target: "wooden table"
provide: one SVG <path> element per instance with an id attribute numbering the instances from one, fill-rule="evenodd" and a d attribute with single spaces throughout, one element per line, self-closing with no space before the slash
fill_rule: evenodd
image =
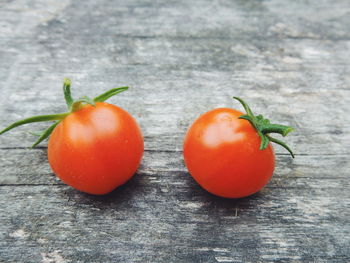
<path id="1" fill-rule="evenodd" d="M 0 137 L 0 262 L 343 262 L 350 262 L 350 200 L 349 183 L 350 161 L 350 4 L 348 0 L 298 1 L 230 1 L 226 0 L 170 1 L 21 0 L 0 2 L 0 109 L 1 127 L 21 118 L 33 115 L 62 112 L 65 108 L 61 88 L 63 77 L 70 77 L 73 82 L 73 92 L 76 96 L 97 94 L 117 86 L 130 85 L 130 90 L 109 100 L 131 112 L 141 125 L 145 139 L 145 152 L 141 167 L 132 180 L 109 195 L 99 197 L 81 193 L 63 184 L 51 173 L 46 156 L 46 143 L 33 150 L 27 148 L 35 139 L 28 131 L 46 127 L 40 124 L 15 130 Z M 214 197 L 200 188 L 189 175 L 183 163 L 182 142 L 186 129 L 198 115 L 216 107 L 242 108 L 231 97 L 239 96 L 247 100 L 255 112 L 263 114 L 276 122 L 289 124 L 296 129 L 286 140 L 296 153 L 294 161 L 283 148 L 276 146 L 277 164 L 273 179 L 260 193 L 244 199 L 231 200 Z"/>

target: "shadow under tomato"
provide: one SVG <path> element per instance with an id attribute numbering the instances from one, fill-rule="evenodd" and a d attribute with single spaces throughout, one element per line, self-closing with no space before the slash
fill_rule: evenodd
<path id="1" fill-rule="evenodd" d="M 100 209 L 122 206 L 126 206 L 134 201 L 137 195 L 141 195 L 142 188 L 143 188 L 139 180 L 140 174 L 136 174 L 124 184 L 118 187 L 110 193 L 103 195 L 94 195 L 82 192 L 79 191 L 70 187 L 64 192 L 68 197 L 68 201 L 83 205 L 90 205 L 98 207 Z"/>
<path id="2" fill-rule="evenodd" d="M 261 191 L 249 196 L 241 198 L 228 198 L 220 197 L 210 193 L 204 189 L 187 173 L 187 178 L 188 176 L 187 182 L 188 186 L 192 191 L 192 198 L 197 201 L 206 204 L 207 209 L 210 210 L 210 209 L 217 210 L 217 209 L 222 210 L 232 211 L 232 209 L 238 209 L 241 211 L 254 209 L 261 202 L 265 199 L 264 195 Z"/>

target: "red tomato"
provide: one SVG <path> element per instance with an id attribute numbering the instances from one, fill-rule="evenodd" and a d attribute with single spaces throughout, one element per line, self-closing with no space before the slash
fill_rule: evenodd
<path id="1" fill-rule="evenodd" d="M 143 153 L 144 148 L 143 139 L 140 128 L 132 116 L 124 110 L 114 105 L 106 103 L 104 101 L 128 89 L 128 87 L 113 88 L 92 99 L 86 96 L 74 100 L 71 94 L 71 80 L 66 78 L 63 83 L 63 91 L 68 111 L 60 114 L 40 115 L 31 117 L 17 121 L 0 131 L 0 135 L 12 129 L 22 125 L 35 122 L 54 121 L 45 131 L 32 133 L 39 137 L 32 147 L 34 147 L 50 136 L 48 147 L 48 157 L 50 165 L 55 174 L 65 183 L 83 192 L 100 195 L 110 192 L 130 179 L 139 166 Z"/>
<path id="2" fill-rule="evenodd" d="M 141 160 L 144 148 L 143 139 L 140 128 L 132 116 L 124 110 L 112 104 L 102 102 L 96 103 L 96 107 L 88 105 L 77 111 L 72 113 L 60 122 L 51 134 L 48 145 L 48 158 L 52 169 L 59 178 L 67 184 L 81 191 L 93 194 L 106 194 L 124 183 L 133 176 L 139 165 Z"/>
<path id="3" fill-rule="evenodd" d="M 185 163 L 190 173 L 199 184 L 210 193 L 223 197 L 230 198 L 238 198 L 247 196 L 257 192 L 268 183 L 269 179 L 272 177 L 275 165 L 275 159 L 273 147 L 269 144 L 266 149 L 260 150 L 261 139 L 256 131 L 249 121 L 238 118 L 244 114 L 234 109 L 224 108 L 219 108 L 210 111 L 202 115 L 192 124 L 187 133 L 184 140 L 184 157 Z"/>

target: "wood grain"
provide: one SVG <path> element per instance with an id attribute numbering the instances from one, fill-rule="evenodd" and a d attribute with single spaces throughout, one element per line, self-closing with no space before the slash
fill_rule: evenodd
<path id="1" fill-rule="evenodd" d="M 109 100 L 131 112 L 141 125 L 145 138 L 145 155 L 137 174 L 126 184 L 108 195 L 100 197 L 83 194 L 63 184 L 52 173 L 46 159 L 46 143 L 34 150 L 27 149 L 35 139 L 27 132 L 45 127 L 41 124 L 20 128 L 0 137 L 0 262 L 343 262 L 350 262 L 350 202 L 349 185 L 350 163 L 350 105 L 350 3 L 345 0 L 299 1 L 287 2 L 279 0 L 261 1 L 198 0 L 194 1 L 92 1 L 17 0 L 0 2 L 0 122 L 2 128 L 12 121 L 32 115 L 65 111 L 61 84 L 64 77 L 72 78 L 74 96 L 95 95 L 113 87 L 128 85 L 130 90 Z M 274 121 L 294 126 L 296 131 L 285 139 L 297 155 L 293 161 L 284 150 L 276 146 L 277 167 L 272 181 L 259 193 L 245 199 L 229 200 L 215 197 L 202 190 L 188 174 L 182 159 L 182 140 L 187 128 L 196 117 L 208 110 L 217 107 L 240 107 L 231 96 L 244 97 L 255 111 Z"/>

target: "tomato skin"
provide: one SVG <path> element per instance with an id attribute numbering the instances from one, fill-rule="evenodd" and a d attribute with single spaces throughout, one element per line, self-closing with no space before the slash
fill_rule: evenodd
<path id="1" fill-rule="evenodd" d="M 273 148 L 270 143 L 265 150 L 259 150 L 261 140 L 257 132 L 251 124 L 247 121 L 239 118 L 243 113 L 234 109 L 226 108 L 219 108 L 207 112 L 199 117 L 190 127 L 185 136 L 183 150 L 185 163 L 192 177 L 205 189 L 212 194 L 228 198 L 239 198 L 251 195 L 257 192 L 268 183 L 273 174 L 275 163 L 275 157 Z"/>
<path id="2" fill-rule="evenodd" d="M 48 157 L 50 165 L 55 174 L 65 183 L 81 191 L 92 194 L 100 195 L 108 193 L 124 183 L 131 178 L 136 171 L 141 161 L 144 149 L 143 137 L 139 126 L 133 117 L 126 111 L 112 104 L 102 102 L 96 103 L 96 107 L 88 105 L 77 111 L 70 114 L 55 128 L 50 137 L 48 145 Z"/>

